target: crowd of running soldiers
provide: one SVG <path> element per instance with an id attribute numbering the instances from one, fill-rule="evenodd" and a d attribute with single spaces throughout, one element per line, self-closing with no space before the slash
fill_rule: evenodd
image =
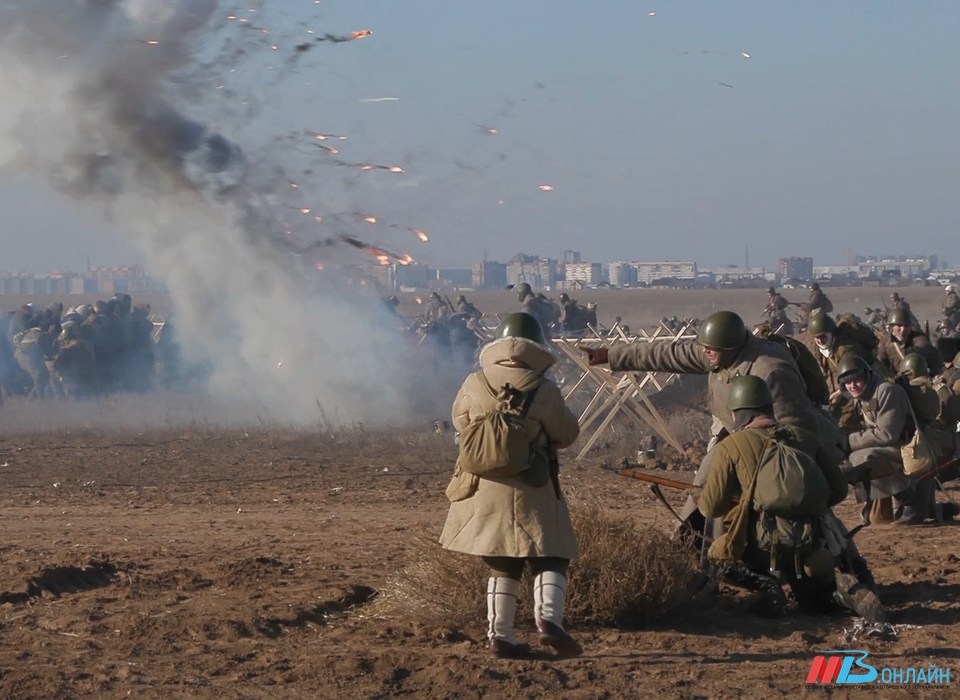
<path id="1" fill-rule="evenodd" d="M 172 388 L 183 383 L 186 377 L 170 321 L 157 321 L 151 316 L 149 305 L 133 305 L 130 295 L 119 293 L 108 300 L 68 308 L 58 302 L 46 308 L 27 303 L 0 316 L 0 396 L 25 396 L 38 399 L 53 397 L 75 399 L 115 392 L 142 392 L 157 388 Z"/>

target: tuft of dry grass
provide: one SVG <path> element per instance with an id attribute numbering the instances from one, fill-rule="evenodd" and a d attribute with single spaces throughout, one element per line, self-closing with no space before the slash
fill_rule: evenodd
<path id="1" fill-rule="evenodd" d="M 581 554 L 570 566 L 566 618 L 568 625 L 634 626 L 674 610 L 690 600 L 696 571 L 694 558 L 690 550 L 671 540 L 666 534 L 611 515 L 595 504 L 573 506 L 572 516 Z M 423 532 L 412 535 L 409 564 L 389 578 L 377 599 L 366 611 L 378 616 L 446 626 L 454 629 L 486 619 L 484 592 L 488 571 L 479 558 L 443 550 L 434 538 Z M 518 609 L 518 620 L 532 619 L 532 597 L 529 573 L 525 573 Z"/>

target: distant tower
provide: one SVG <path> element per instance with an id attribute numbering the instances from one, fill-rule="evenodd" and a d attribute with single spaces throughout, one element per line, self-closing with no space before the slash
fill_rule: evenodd
<path id="1" fill-rule="evenodd" d="M 749 256 L 749 252 L 748 245 L 745 244 L 745 272 L 749 273 L 750 269 Z"/>

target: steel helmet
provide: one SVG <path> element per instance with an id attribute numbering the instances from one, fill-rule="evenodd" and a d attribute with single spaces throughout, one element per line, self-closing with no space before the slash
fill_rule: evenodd
<path id="1" fill-rule="evenodd" d="M 559 300 L 561 303 L 566 302 L 570 300 L 570 298 L 568 294 L 564 292 L 559 295 Z"/>
<path id="2" fill-rule="evenodd" d="M 864 359 L 852 352 L 847 352 L 839 361 L 837 369 L 837 380 L 841 383 L 845 383 L 860 377 L 866 377 L 871 371 L 869 366 Z"/>
<path id="3" fill-rule="evenodd" d="M 772 407 L 773 401 L 770 391 L 765 381 L 759 377 L 747 375 L 737 377 L 732 380 L 727 400 L 727 408 L 733 410 L 753 408 L 757 409 L 767 407 Z"/>
<path id="4" fill-rule="evenodd" d="M 815 282 L 811 285 L 811 290 L 818 291 L 821 289 L 819 284 Z"/>
<path id="5" fill-rule="evenodd" d="M 957 292 L 957 288 L 956 286 L 952 284 L 948 284 L 945 288 L 945 292 L 947 293 L 951 293 L 951 292 L 955 293 Z"/>
<path id="6" fill-rule="evenodd" d="M 531 294 L 532 290 L 529 283 L 523 282 L 518 285 L 517 288 L 518 294 L 523 295 Z"/>
<path id="7" fill-rule="evenodd" d="M 904 307 L 896 307 L 890 311 L 887 320 L 887 325 L 899 325 L 908 326 L 912 325 L 910 315 Z"/>
<path id="8" fill-rule="evenodd" d="M 835 333 L 837 329 L 836 323 L 829 315 L 821 313 L 811 314 L 808 322 L 807 329 L 808 333 L 812 336 L 817 336 L 830 333 Z"/>
<path id="9" fill-rule="evenodd" d="M 900 374 L 908 375 L 912 378 L 923 377 L 929 376 L 929 369 L 926 359 L 921 354 L 914 352 L 906 354 L 903 358 L 900 365 Z"/>
<path id="10" fill-rule="evenodd" d="M 740 348 L 747 339 L 748 332 L 742 318 L 734 312 L 728 311 L 719 311 L 710 315 L 699 330 L 696 342 L 705 347 L 718 350 L 731 350 Z"/>
<path id="11" fill-rule="evenodd" d="M 515 312 L 504 317 L 494 333 L 494 338 L 502 338 L 509 337 L 526 339 L 542 345 L 546 344 L 542 328 L 537 319 L 531 315 L 524 312 Z"/>
<path id="12" fill-rule="evenodd" d="M 457 304 L 466 303 L 466 299 L 464 295 L 458 295 L 455 299 L 455 303 Z"/>

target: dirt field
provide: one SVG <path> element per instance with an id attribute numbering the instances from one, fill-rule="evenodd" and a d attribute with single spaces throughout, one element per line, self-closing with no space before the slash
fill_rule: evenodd
<path id="1" fill-rule="evenodd" d="M 876 668 L 947 667 L 955 684 L 960 673 L 960 571 L 955 524 L 911 528 L 869 527 L 856 540 L 872 566 L 892 622 L 903 626 L 897 638 L 847 638 L 854 621 L 850 616 L 810 617 L 794 611 L 778 621 L 752 616 L 732 589 L 638 629 L 597 628 L 567 621 L 587 651 L 582 658 L 561 661 L 544 652 L 532 661 L 495 660 L 485 651 L 485 619 L 455 630 L 404 616 L 375 617 L 377 595 L 413 557 L 412 540 L 419 535 L 438 537 L 448 507 L 443 492 L 456 455 L 450 434 L 436 434 L 428 421 L 409 430 L 320 430 L 254 427 L 216 420 L 203 406 L 141 398 L 91 404 L 47 406 L 9 398 L 0 413 L 0 521 L 4 532 L 0 568 L 0 696 L 13 698 L 86 697 L 298 697 L 311 698 L 464 697 L 663 698 L 778 697 L 801 690 L 817 650 L 864 649 Z M 600 503 L 607 513 L 667 532 L 673 521 L 643 485 L 600 468 L 635 455 L 641 434 L 617 428 L 578 463 L 579 443 L 563 455 L 563 484 L 571 504 Z M 658 398 L 669 425 L 685 441 L 705 435 L 708 427 L 697 382 L 688 382 L 683 391 Z M 623 292 L 636 316 L 675 314 L 707 315 L 693 297 L 660 298 L 655 290 Z M 952 688 L 835 688 L 835 697 L 954 697 Z M 741 310 L 762 303 L 763 292 L 738 290 L 710 303 Z M 852 498 L 837 509 L 849 526 L 857 523 Z M 482 581 L 466 580 L 462 595 L 480 598 Z M 607 292 L 600 305 L 616 308 L 618 292 Z M 837 294 L 837 310 L 859 303 Z M 502 292 L 477 303 L 511 302 Z M 518 629 L 530 635 L 533 621 L 521 620 Z M 924 289 L 932 304 L 943 292 Z M 689 481 L 693 471 L 666 474 Z M 960 490 L 950 483 L 946 492 L 956 500 Z M 679 492 L 669 492 L 675 506 L 683 500 Z"/>

